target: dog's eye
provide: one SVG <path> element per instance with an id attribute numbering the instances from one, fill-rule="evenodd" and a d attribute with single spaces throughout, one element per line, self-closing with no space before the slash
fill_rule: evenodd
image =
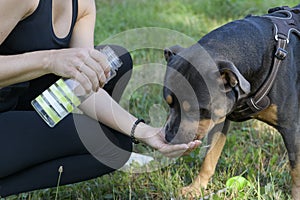
<path id="1" fill-rule="evenodd" d="M 173 97 L 170 95 L 169 94 L 166 98 L 166 101 L 169 106 L 173 105 Z"/>

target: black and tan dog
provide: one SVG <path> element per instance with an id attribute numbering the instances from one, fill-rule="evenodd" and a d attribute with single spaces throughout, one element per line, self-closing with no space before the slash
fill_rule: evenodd
<path id="1" fill-rule="evenodd" d="M 199 174 L 190 186 L 184 188 L 183 193 L 192 193 L 199 196 L 199 188 L 207 186 L 209 180 L 214 173 L 216 165 L 224 145 L 230 121 L 243 121 L 253 118 L 258 119 L 276 128 L 282 136 L 288 152 L 291 169 L 292 183 L 292 195 L 294 199 L 300 199 L 300 58 L 300 5 L 294 8 L 280 7 L 269 10 L 269 13 L 263 16 L 249 16 L 244 19 L 231 22 L 207 34 L 196 44 L 188 48 L 175 46 L 165 50 L 165 56 L 168 62 L 165 78 L 164 97 L 170 107 L 170 115 L 165 126 L 166 140 L 172 143 L 188 142 L 195 139 L 201 139 L 208 134 L 208 139 L 210 146 L 207 152 Z"/>

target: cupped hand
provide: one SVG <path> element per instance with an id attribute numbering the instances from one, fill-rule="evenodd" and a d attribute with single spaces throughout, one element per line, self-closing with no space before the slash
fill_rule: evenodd
<path id="1" fill-rule="evenodd" d="M 48 59 L 48 65 L 44 67 L 51 73 L 67 78 L 70 78 L 78 81 L 88 94 L 92 91 L 92 90 L 96 92 L 99 88 L 99 87 L 103 87 L 109 75 L 110 68 L 105 55 L 99 51 L 95 49 L 91 48 L 69 48 L 67 49 L 55 50 L 51 50 Z"/>
<path id="2" fill-rule="evenodd" d="M 164 138 L 164 135 L 161 128 L 149 128 L 149 129 L 143 138 L 140 138 L 140 140 L 153 148 L 158 150 L 159 152 L 168 157 L 173 158 L 188 154 L 189 153 L 194 150 L 200 145 L 201 145 L 201 141 L 198 140 L 192 141 L 187 144 L 168 144 Z"/>

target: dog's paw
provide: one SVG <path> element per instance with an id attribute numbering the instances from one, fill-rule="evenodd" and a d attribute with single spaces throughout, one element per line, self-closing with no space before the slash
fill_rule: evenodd
<path id="1" fill-rule="evenodd" d="M 181 192 L 182 197 L 184 197 L 186 199 L 193 199 L 198 198 L 204 196 L 205 196 L 206 192 L 206 190 L 205 189 L 200 187 L 201 188 L 188 186 L 182 188 L 180 194 Z"/>

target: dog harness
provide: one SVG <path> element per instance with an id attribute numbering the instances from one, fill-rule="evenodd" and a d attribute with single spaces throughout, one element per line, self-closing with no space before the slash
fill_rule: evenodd
<path id="1" fill-rule="evenodd" d="M 283 60 L 287 57 L 288 53 L 286 49 L 289 43 L 290 35 L 295 32 L 300 37 L 300 29 L 299 31 L 300 23 L 300 8 L 290 8 L 286 6 L 273 8 L 268 11 L 269 14 L 276 14 L 274 15 L 266 15 L 262 17 L 270 19 L 274 25 L 275 29 L 275 39 L 277 42 L 277 49 L 275 53 L 274 58 L 273 65 L 271 69 L 270 75 L 254 96 L 248 97 L 245 99 L 241 99 L 237 104 L 233 112 L 228 116 L 230 120 L 238 121 L 242 121 L 250 118 L 257 113 L 269 107 L 270 105 L 270 100 L 268 96 L 267 96 L 275 80 L 280 66 Z"/>

